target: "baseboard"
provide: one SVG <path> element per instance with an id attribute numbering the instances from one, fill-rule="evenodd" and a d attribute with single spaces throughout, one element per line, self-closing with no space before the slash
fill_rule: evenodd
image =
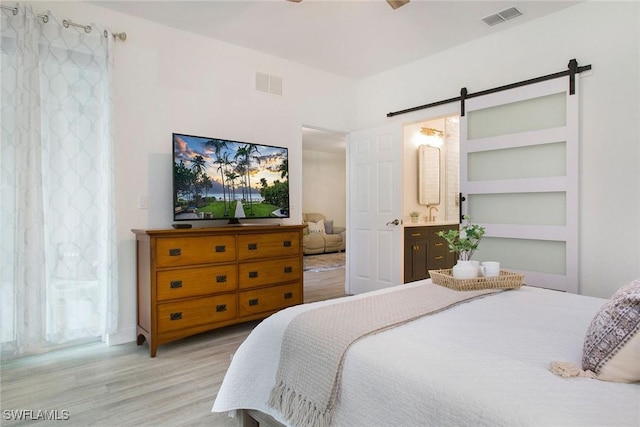
<path id="1" fill-rule="evenodd" d="M 111 334 L 107 334 L 106 343 L 110 346 L 115 345 L 119 345 L 131 342 L 136 341 L 136 327 L 132 325 L 132 327 L 121 329 L 115 333 Z"/>

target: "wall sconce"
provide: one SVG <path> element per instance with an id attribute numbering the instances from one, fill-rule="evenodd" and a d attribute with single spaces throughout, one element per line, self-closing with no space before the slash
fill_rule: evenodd
<path id="1" fill-rule="evenodd" d="M 443 131 L 431 128 L 422 127 L 420 132 L 422 141 L 423 144 L 435 147 L 442 147 L 444 140 L 444 133 Z"/>

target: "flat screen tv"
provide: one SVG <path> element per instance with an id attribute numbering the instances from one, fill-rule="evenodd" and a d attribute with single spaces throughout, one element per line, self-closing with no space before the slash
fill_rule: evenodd
<path id="1" fill-rule="evenodd" d="M 227 220 L 232 224 L 239 223 L 241 219 L 289 218 L 288 148 L 229 140 L 173 133 L 173 179 L 174 221 L 194 221 Z"/>

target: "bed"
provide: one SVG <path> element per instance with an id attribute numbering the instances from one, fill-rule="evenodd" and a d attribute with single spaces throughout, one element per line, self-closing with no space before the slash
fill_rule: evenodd
<path id="1" fill-rule="evenodd" d="M 640 383 L 619 383 L 579 377 L 565 378 L 550 372 L 550 363 L 558 361 L 581 366 L 585 336 L 594 317 L 608 300 L 524 286 L 519 288 L 476 298 L 365 337 L 350 345 L 342 360 L 337 397 L 333 406 L 330 425 L 343 426 L 640 426 Z M 236 352 L 213 405 L 213 412 L 228 412 L 234 415 L 272 420 L 275 425 L 294 425 L 268 403 L 279 374 L 281 350 L 288 325 L 301 314 L 318 308 L 381 295 L 388 298 L 397 292 L 416 287 L 427 289 L 439 287 L 426 280 L 360 295 L 292 307 L 276 313 L 258 325 Z"/>

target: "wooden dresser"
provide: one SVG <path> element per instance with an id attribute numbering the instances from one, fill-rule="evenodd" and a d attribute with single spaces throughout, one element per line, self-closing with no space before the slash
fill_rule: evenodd
<path id="1" fill-rule="evenodd" d="M 303 302 L 302 224 L 285 226 L 249 226 L 169 230 L 131 230 L 136 234 L 137 254 L 137 345 L 148 342 L 151 357 L 155 357 L 158 346 L 194 334 L 237 323 L 264 318 L 283 308 Z"/>
<path id="2" fill-rule="evenodd" d="M 404 232 L 404 282 L 406 283 L 429 278 L 428 270 L 443 269 L 452 268 L 456 261 L 455 254 L 449 251 L 448 246 L 444 238 L 437 235 L 438 232 L 454 229 L 458 229 L 459 225 L 453 225 L 427 226 L 413 226 L 405 227 Z"/>

